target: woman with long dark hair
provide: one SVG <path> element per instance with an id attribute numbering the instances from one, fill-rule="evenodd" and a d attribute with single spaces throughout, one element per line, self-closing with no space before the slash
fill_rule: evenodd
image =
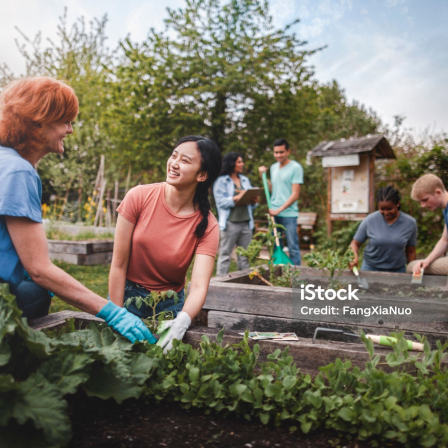
<path id="1" fill-rule="evenodd" d="M 400 193 L 391 186 L 383 188 L 379 189 L 377 193 L 378 211 L 371 214 L 365 218 L 359 227 L 350 245 L 356 257 L 350 267 L 358 265 L 358 254 L 360 246 L 368 239 L 370 239 L 364 251 L 361 270 L 370 271 L 406 272 L 406 264 L 416 259 L 417 227 L 415 219 L 400 210 Z"/>
<path id="2" fill-rule="evenodd" d="M 118 216 L 109 282 L 109 300 L 122 307 L 126 298 L 145 297 L 153 291 L 175 290 L 180 301 L 176 305 L 173 299 L 167 299 L 157 305 L 156 312 L 171 311 L 175 317 L 164 343 L 165 352 L 171 348 L 173 339 L 181 339 L 191 323 L 204 304 L 219 243 L 218 223 L 210 211 L 208 190 L 218 176 L 222 165 L 220 152 L 215 142 L 200 136 L 188 136 L 179 140 L 167 162 L 167 176 L 165 182 L 138 186 L 130 190 L 118 208 Z M 190 291 L 186 302 L 184 298 L 185 276 L 194 256 L 195 258 L 192 274 Z M 141 317 L 149 317 L 153 310 L 143 304 L 139 309 L 132 303 L 126 309 Z"/>
<path id="3" fill-rule="evenodd" d="M 247 177 L 242 174 L 244 166 L 243 156 L 238 153 L 232 152 L 225 155 L 223 159 L 223 166 L 220 176 L 215 183 L 213 189 L 215 201 L 217 205 L 220 233 L 220 247 L 217 268 L 217 274 L 220 275 L 228 273 L 231 260 L 231 254 L 235 245 L 247 248 L 252 238 L 252 233 L 254 228 L 253 209 L 258 201 L 258 197 L 253 199 L 251 204 L 241 206 L 235 205 L 244 194 L 246 190 L 252 188 L 250 181 Z M 238 269 L 241 270 L 249 267 L 247 258 L 238 255 Z"/>

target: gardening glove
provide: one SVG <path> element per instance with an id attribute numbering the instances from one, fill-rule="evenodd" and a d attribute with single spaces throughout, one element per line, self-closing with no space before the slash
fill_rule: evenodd
<path id="1" fill-rule="evenodd" d="M 111 301 L 109 301 L 100 311 L 96 316 L 105 320 L 108 325 L 133 342 L 146 340 L 153 345 L 157 342 L 155 338 L 141 320 L 141 319 L 128 311 L 124 308 L 118 306 Z"/>
<path id="2" fill-rule="evenodd" d="M 162 343 L 161 346 L 165 354 L 170 351 L 173 345 L 172 343 L 174 339 L 182 340 L 185 333 L 189 327 L 191 323 L 191 319 L 187 312 L 181 311 L 174 320 L 166 321 L 165 328 L 169 328 L 168 334 L 167 334 Z"/>

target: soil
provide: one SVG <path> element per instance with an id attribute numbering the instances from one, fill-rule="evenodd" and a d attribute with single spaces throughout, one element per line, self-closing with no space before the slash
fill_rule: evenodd
<path id="1" fill-rule="evenodd" d="M 257 421 L 250 421 L 232 416 L 225 417 L 215 414 L 205 415 L 204 410 L 196 409 L 185 410 L 175 403 L 158 403 L 151 401 L 130 399 L 119 405 L 114 401 L 88 397 L 83 393 L 79 393 L 74 396 L 68 397 L 70 418 L 72 422 L 74 436 L 68 448 L 94 448 L 185 447 L 205 448 L 224 447 L 244 447 L 319 448 L 335 446 L 350 448 L 366 448 L 372 446 L 366 443 L 344 440 L 343 436 L 333 431 L 319 429 L 310 434 L 303 434 L 298 430 L 291 432 L 288 426 L 276 427 L 272 425 L 264 425 Z"/>

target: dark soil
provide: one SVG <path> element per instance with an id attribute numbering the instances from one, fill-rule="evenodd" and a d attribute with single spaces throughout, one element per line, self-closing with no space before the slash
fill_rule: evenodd
<path id="1" fill-rule="evenodd" d="M 181 447 L 209 448 L 220 447 L 246 447 L 319 448 L 335 446 L 350 448 L 368 448 L 370 444 L 345 440 L 342 435 L 335 432 L 320 429 L 310 434 L 302 434 L 299 430 L 291 432 L 289 426 L 276 427 L 272 425 L 263 425 L 258 421 L 250 421 L 232 416 L 226 418 L 220 415 L 205 415 L 203 410 L 195 409 L 183 410 L 178 404 L 139 400 L 128 400 L 119 405 L 114 401 L 87 397 L 81 392 L 69 398 L 69 414 L 72 421 L 74 437 L 68 446 L 70 448 L 94 448 Z"/>

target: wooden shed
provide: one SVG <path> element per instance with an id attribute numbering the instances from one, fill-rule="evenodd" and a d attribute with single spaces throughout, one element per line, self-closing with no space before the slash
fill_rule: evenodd
<path id="1" fill-rule="evenodd" d="M 325 141 L 320 143 L 308 153 L 308 157 L 321 157 L 323 167 L 327 168 L 328 178 L 327 221 L 328 234 L 331 235 L 334 221 L 340 221 L 349 220 L 356 221 L 364 219 L 367 215 L 375 210 L 375 159 L 396 159 L 395 154 L 386 138 L 382 135 L 369 135 L 361 138 L 342 139 L 337 141 Z"/>

